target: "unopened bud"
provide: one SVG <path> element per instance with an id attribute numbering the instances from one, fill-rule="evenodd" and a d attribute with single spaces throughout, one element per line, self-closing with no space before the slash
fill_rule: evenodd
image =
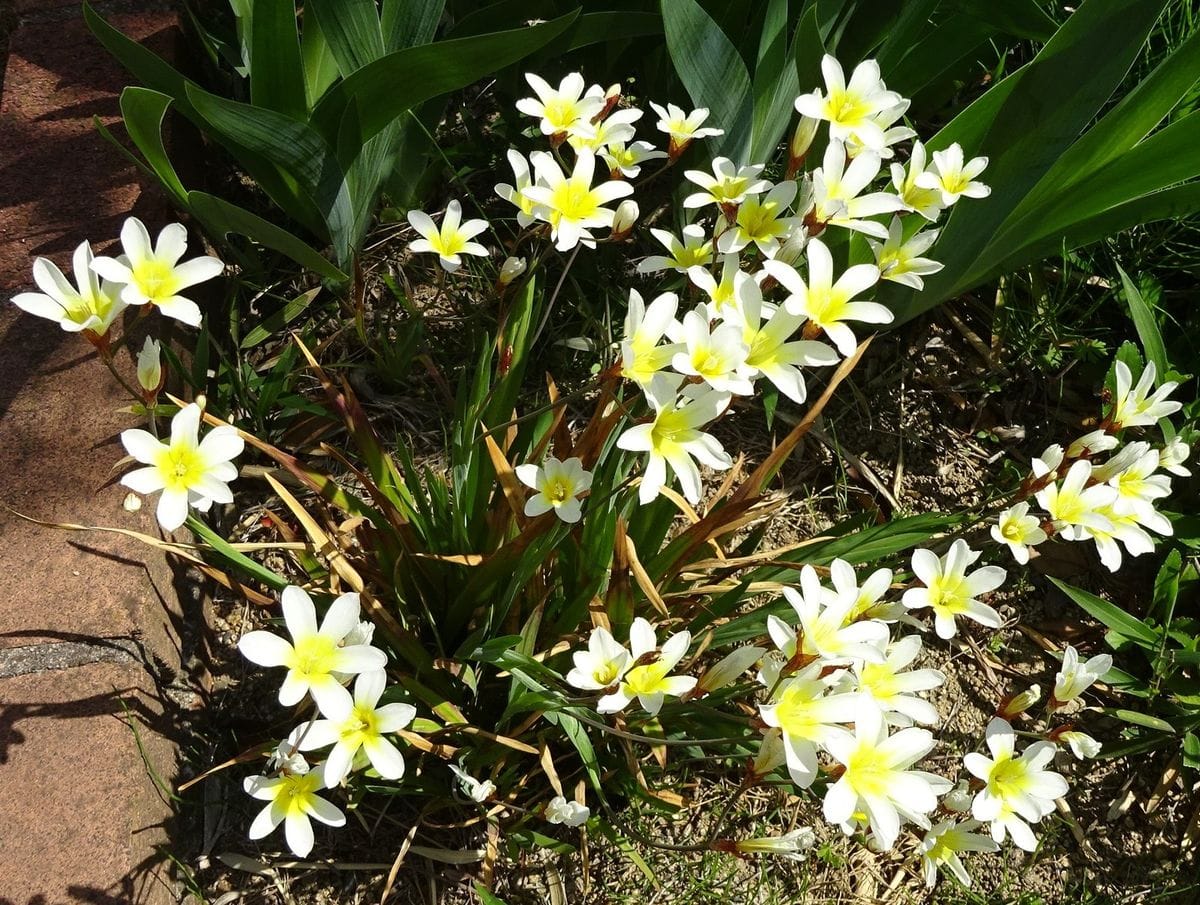
<path id="1" fill-rule="evenodd" d="M 615 211 L 610 236 L 610 241 L 619 241 L 629 235 L 640 214 L 639 208 L 636 202 L 631 199 L 626 199 L 619 204 Z"/>
<path id="2" fill-rule="evenodd" d="M 149 401 L 156 399 L 163 383 L 163 373 L 161 363 L 161 344 L 150 337 L 146 337 L 143 347 L 136 356 L 136 369 L 138 382 L 144 392 L 145 398 Z"/>
<path id="3" fill-rule="evenodd" d="M 708 694 L 735 681 L 756 663 L 766 652 L 765 648 L 750 646 L 734 649 L 702 675 L 692 696 L 696 697 Z"/>
<path id="4" fill-rule="evenodd" d="M 1035 684 L 1024 692 L 1006 697 L 1001 703 L 997 710 L 997 715 L 1006 720 L 1011 720 L 1023 714 L 1038 702 L 1041 698 L 1041 687 Z"/>
<path id="5" fill-rule="evenodd" d="M 598 114 L 592 118 L 592 122 L 597 123 L 603 120 L 616 106 L 619 102 L 621 95 L 621 85 L 618 83 L 610 86 L 604 93 L 604 105 Z"/>
<path id="6" fill-rule="evenodd" d="M 527 266 L 526 259 L 521 257 L 509 256 L 504 261 L 500 270 L 498 279 L 501 286 L 506 286 L 518 277 L 525 271 Z"/>
<path id="7" fill-rule="evenodd" d="M 782 738 L 782 730 L 778 728 L 769 728 L 764 733 L 758 752 L 753 761 L 750 768 L 750 779 L 758 781 L 768 776 L 786 761 L 786 753 Z"/>
<path id="8" fill-rule="evenodd" d="M 793 175 L 799 168 L 808 153 L 816 134 L 820 121 L 801 114 L 789 145 L 789 175 Z"/>

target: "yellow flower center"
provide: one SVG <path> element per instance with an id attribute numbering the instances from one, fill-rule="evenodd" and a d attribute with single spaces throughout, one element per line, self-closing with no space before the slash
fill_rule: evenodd
<path id="1" fill-rule="evenodd" d="M 826 113 L 830 120 L 841 125 L 850 126 L 861 121 L 871 113 L 871 108 L 861 96 L 843 90 L 831 92 L 826 101 L 825 108 Z"/>
<path id="2" fill-rule="evenodd" d="M 617 663 L 613 661 L 608 661 L 596 667 L 592 673 L 592 677 L 596 684 L 605 687 L 609 686 L 616 680 L 619 671 Z"/>
<path id="3" fill-rule="evenodd" d="M 579 118 L 579 112 L 577 102 L 562 98 L 555 98 L 543 106 L 543 116 L 552 126 L 557 131 L 567 131 Z"/>
<path id="4" fill-rule="evenodd" d="M 138 290 L 153 302 L 163 301 L 174 296 L 179 288 L 179 282 L 172 265 L 151 258 L 140 262 L 132 268 L 133 281 Z"/>
<path id="5" fill-rule="evenodd" d="M 970 597 L 964 586 L 964 579 L 953 576 L 937 576 L 928 587 L 929 598 L 931 605 L 936 610 L 949 614 L 958 614 L 966 611 L 966 602 Z"/>
<path id="6" fill-rule="evenodd" d="M 746 191 L 749 181 L 747 177 L 721 178 L 710 190 L 711 196 L 719 202 L 730 202 L 742 195 Z"/>
<path id="7" fill-rule="evenodd" d="M 337 646 L 335 640 L 319 634 L 313 634 L 297 641 L 286 665 L 291 669 L 303 676 L 311 678 L 327 675 L 332 672 Z"/>
<path id="8" fill-rule="evenodd" d="M 432 249 L 441 256 L 448 257 L 458 254 L 463 250 L 467 241 L 458 229 L 451 231 L 444 229 L 436 233 L 431 241 Z"/>
<path id="9" fill-rule="evenodd" d="M 741 207 L 738 212 L 737 221 L 743 232 L 752 240 L 761 240 L 770 238 L 780 235 L 784 230 L 783 224 L 777 219 L 779 211 L 779 204 L 775 201 L 760 202 L 754 199 L 748 199 Z"/>
<path id="10" fill-rule="evenodd" d="M 280 803 L 288 816 L 300 816 L 307 812 L 306 805 L 311 801 L 320 785 L 320 774 L 316 770 L 305 774 L 286 774 L 282 775 L 283 783 L 279 789 L 276 801 Z"/>
<path id="11" fill-rule="evenodd" d="M 1023 537 L 1023 533 L 1019 524 L 1015 521 L 1009 521 L 1001 526 L 1000 531 L 1001 535 L 1008 541 L 1012 543 L 1020 543 Z"/>
<path id="12" fill-rule="evenodd" d="M 839 323 L 844 317 L 847 304 L 849 300 L 845 293 L 831 287 L 827 289 L 809 289 L 807 296 L 807 311 L 809 319 L 819 327 L 825 327 Z"/>
<path id="13" fill-rule="evenodd" d="M 860 686 L 869 691 L 878 699 L 887 699 L 895 695 L 898 691 L 896 677 L 890 666 L 886 664 L 880 664 L 864 663 L 860 673 Z"/>
<path id="14" fill-rule="evenodd" d="M 950 174 L 943 174 L 941 178 L 942 184 L 946 192 L 954 194 L 958 194 L 964 191 L 970 183 L 970 179 L 961 172 Z"/>
<path id="15" fill-rule="evenodd" d="M 168 447 L 160 453 L 156 465 L 167 489 L 175 491 L 186 491 L 195 485 L 206 471 L 205 462 L 198 448 L 188 445 L 177 445 Z"/>
<path id="16" fill-rule="evenodd" d="M 995 762 L 989 773 L 988 782 L 997 797 L 1003 800 L 1007 800 L 1026 791 L 1030 783 L 1030 771 L 1024 761 L 1007 756 L 1001 756 Z"/>
<path id="17" fill-rule="evenodd" d="M 708 264 L 712 255 L 712 249 L 709 243 L 703 242 L 696 245 L 682 247 L 673 255 L 678 267 L 685 268 L 698 265 L 702 266 Z"/>
<path id="18" fill-rule="evenodd" d="M 359 748 L 364 742 L 379 736 L 378 720 L 373 708 L 356 704 L 350 715 L 340 728 L 339 734 L 341 741 L 349 747 Z"/>
<path id="19" fill-rule="evenodd" d="M 547 500 L 556 506 L 560 505 L 570 499 L 573 495 L 573 485 L 565 478 L 559 477 L 550 481 L 544 486 L 543 493 Z"/>
<path id="20" fill-rule="evenodd" d="M 661 661 L 654 663 L 635 667 L 627 673 L 624 682 L 630 692 L 635 695 L 653 694 L 661 690 L 661 686 L 669 667 Z"/>
<path id="21" fill-rule="evenodd" d="M 846 777 L 851 787 L 863 797 L 886 797 L 891 776 L 893 772 L 880 758 L 875 745 L 862 744 L 855 750 L 846 766 Z"/>
<path id="22" fill-rule="evenodd" d="M 702 348 L 696 350 L 692 355 L 691 360 L 692 366 L 700 376 L 709 379 L 718 378 L 728 373 L 729 369 L 725 357 L 715 350 Z"/>
<path id="23" fill-rule="evenodd" d="M 681 414 L 672 410 L 658 414 L 651 432 L 651 441 L 654 452 L 660 455 L 666 456 L 675 452 L 678 448 L 682 438 L 689 429 L 683 422 Z"/>
<path id="24" fill-rule="evenodd" d="M 599 201 L 592 189 L 584 182 L 573 179 L 566 179 L 553 189 L 551 205 L 558 217 L 571 221 L 581 221 L 594 217 L 600 206 Z"/>
<path id="25" fill-rule="evenodd" d="M 810 695 L 810 689 L 793 685 L 785 689 L 781 695 L 775 713 L 779 726 L 785 735 L 795 738 L 812 738 L 825 722 L 814 713 L 814 706 L 820 699 Z"/>

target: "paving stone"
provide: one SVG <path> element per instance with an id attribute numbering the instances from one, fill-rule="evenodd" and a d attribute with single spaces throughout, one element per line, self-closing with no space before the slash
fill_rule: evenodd
<path id="1" fill-rule="evenodd" d="M 146 694 L 146 673 L 135 664 L 97 663 L 76 668 L 0 679 L 0 880 L 0 905 L 59 905 L 63 903 L 163 903 L 173 900 L 153 847 L 165 841 L 169 810 L 159 796 L 123 718 L 122 696 L 141 724 L 139 731 L 154 769 L 169 774 L 173 756 L 163 736 L 161 708 Z"/>

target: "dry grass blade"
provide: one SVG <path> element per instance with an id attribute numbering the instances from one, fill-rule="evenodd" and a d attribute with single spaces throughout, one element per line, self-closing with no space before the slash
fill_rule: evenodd
<path id="1" fill-rule="evenodd" d="M 628 560 L 628 564 L 636 582 L 653 607 L 666 619 L 670 616 L 669 611 L 652 580 L 645 570 L 638 556 L 635 544 L 632 538 L 627 535 L 624 538 Z"/>
<path id="2" fill-rule="evenodd" d="M 380 905 L 384 905 L 391 892 L 400 869 L 411 846 L 419 825 L 415 822 L 406 835 L 388 873 L 380 899 Z"/>
<path id="3" fill-rule="evenodd" d="M 260 759 L 268 755 L 274 746 L 269 744 L 259 745 L 245 751 L 209 769 L 178 786 L 176 792 L 180 794 L 209 777 L 230 767 Z"/>
<path id="4" fill-rule="evenodd" d="M 490 434 L 485 433 L 484 438 L 486 447 L 502 491 L 518 527 L 523 527 L 525 522 L 524 509 L 524 498 L 525 494 L 512 466 L 498 445 Z M 487 425 L 482 425 L 485 431 Z"/>

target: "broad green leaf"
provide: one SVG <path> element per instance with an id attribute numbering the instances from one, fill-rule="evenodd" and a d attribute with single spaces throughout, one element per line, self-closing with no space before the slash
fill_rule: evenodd
<path id="1" fill-rule="evenodd" d="M 327 90 L 340 77 L 337 63 L 316 17 L 312 16 L 305 19 L 301 36 L 301 53 L 304 71 L 307 104 L 309 109 L 314 107 Z"/>
<path id="2" fill-rule="evenodd" d="M 481 905 L 508 905 L 505 901 L 496 896 L 488 890 L 481 883 L 477 882 L 474 885 L 475 894 L 479 897 Z"/>
<path id="3" fill-rule="evenodd" d="M 381 18 L 385 53 L 430 43 L 433 39 L 445 8 L 445 0 L 383 0 Z"/>
<path id="4" fill-rule="evenodd" d="M 1177 732 L 1172 725 L 1163 719 L 1152 715 L 1125 709 L 1106 708 L 1101 709 L 1107 714 L 1130 724 L 1173 735 Z"/>
<path id="5" fill-rule="evenodd" d="M 182 184 L 175 169 L 168 156 L 162 137 L 162 124 L 172 100 L 168 95 L 149 89 L 131 86 L 122 91 L 120 102 L 123 120 L 128 134 L 153 171 L 180 207 L 187 207 L 187 191 Z"/>
<path id="6" fill-rule="evenodd" d="M 741 165 L 749 162 L 754 103 L 750 79 L 744 62 L 732 42 L 696 0 L 662 0 L 661 7 L 667 47 L 677 73 L 695 106 L 709 109 L 706 125 L 724 129 L 724 135 L 709 139 L 711 156 L 728 156 Z"/>
<path id="7" fill-rule="evenodd" d="M 1166 375 L 1170 367 L 1163 338 L 1152 310 L 1138 288 L 1118 262 L 1117 267 L 1122 282 L 1123 294 L 1147 359 L 1154 362 L 1159 375 Z"/>
<path id="8" fill-rule="evenodd" d="M 993 0 L 964 0 L 960 7 L 970 15 L 986 21 L 996 30 L 1011 36 L 1044 43 L 1051 39 L 1059 25 L 1044 9 L 1044 5 L 1035 0 L 1009 0 L 1000 4 Z"/>
<path id="9" fill-rule="evenodd" d="M 253 213 L 213 195 L 193 190 L 187 197 L 187 205 L 208 227 L 221 234 L 239 234 L 281 253 L 307 269 L 340 283 L 349 282 L 349 277 L 306 243 L 288 231 Z"/>
<path id="10" fill-rule="evenodd" d="M 275 573 L 235 549 L 223 538 L 201 520 L 190 515 L 187 519 L 187 526 L 190 531 L 209 546 L 220 559 L 274 591 L 281 591 L 288 583 L 286 578 Z"/>
<path id="11" fill-rule="evenodd" d="M 314 12 L 344 78 L 383 56 L 385 52 L 379 14 L 374 0 L 307 0 L 306 9 Z"/>
<path id="12" fill-rule="evenodd" d="M 1088 613 L 1107 627 L 1118 634 L 1139 642 L 1144 646 L 1152 647 L 1158 643 L 1159 635 L 1153 627 L 1127 613 L 1115 605 L 1088 592 L 1051 577 L 1050 581 L 1072 600 Z"/>
<path id="13" fill-rule="evenodd" d="M 785 132 L 792 117 L 794 99 L 800 93 L 797 71 L 793 62 L 794 50 L 789 44 L 788 0 L 770 0 L 761 36 L 753 82 L 753 118 L 750 160 L 759 162 L 768 160 Z"/>
<path id="14" fill-rule="evenodd" d="M 1155 579 L 1150 611 L 1158 623 L 1166 629 L 1171 628 L 1180 587 L 1180 581 L 1183 569 L 1183 561 L 1179 549 L 1173 549 L 1168 554 L 1158 572 Z"/>
<path id="15" fill-rule="evenodd" d="M 321 287 L 314 287 L 286 303 L 283 307 L 252 328 L 240 342 L 240 348 L 245 349 L 252 348 L 281 331 L 304 312 L 321 291 Z M 288 351 L 295 351 L 295 345 L 288 345 Z"/>
<path id="16" fill-rule="evenodd" d="M 295 0 L 255 0 L 251 25 L 251 47 L 250 90 L 252 104 L 302 119 L 308 111 L 303 68 L 297 29 Z"/>

